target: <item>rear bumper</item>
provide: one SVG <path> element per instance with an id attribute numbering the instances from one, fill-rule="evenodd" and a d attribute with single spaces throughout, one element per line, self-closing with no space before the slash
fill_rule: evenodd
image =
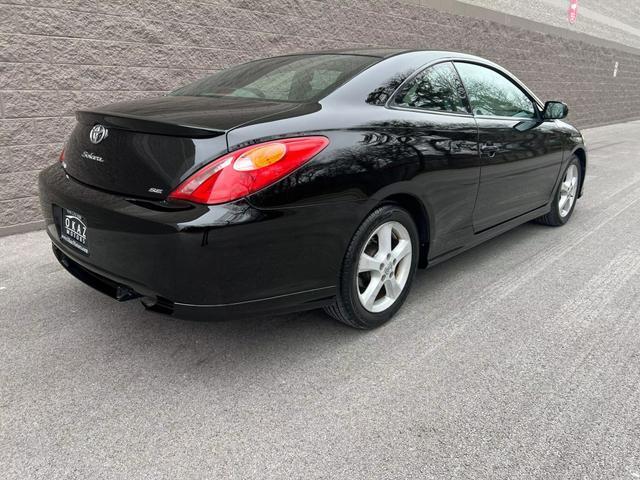
<path id="1" fill-rule="evenodd" d="M 146 307 L 183 317 L 212 318 L 220 316 L 285 312 L 313 308 L 330 303 L 336 291 L 335 283 L 353 224 L 353 209 L 313 207 L 284 209 L 269 211 L 258 210 L 244 201 L 215 206 L 189 205 L 182 209 L 172 209 L 157 203 L 145 204 L 91 188 L 67 177 L 58 164 L 44 170 L 39 177 L 40 198 L 47 231 L 53 243 L 56 257 L 69 272 L 87 284 L 119 300 L 141 296 Z M 61 241 L 59 207 L 72 209 L 87 219 L 89 254 L 84 255 Z"/>
<path id="2" fill-rule="evenodd" d="M 209 305 L 178 303 L 150 292 L 145 287 L 141 288 L 147 293 L 142 293 L 125 284 L 123 280 L 107 272 L 101 272 L 94 268 L 89 267 L 65 254 L 53 243 L 53 252 L 60 263 L 68 272 L 81 281 L 91 287 L 118 301 L 126 301 L 139 298 L 146 309 L 163 314 L 171 315 L 181 318 L 203 320 L 219 320 L 242 316 L 252 316 L 274 314 L 280 314 L 322 307 L 330 303 L 333 299 L 334 287 L 329 287 L 268 298 L 225 304 Z"/>

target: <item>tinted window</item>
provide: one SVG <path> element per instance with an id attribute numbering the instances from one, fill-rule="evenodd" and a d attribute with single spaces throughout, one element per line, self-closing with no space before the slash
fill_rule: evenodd
<path id="1" fill-rule="evenodd" d="M 302 55 L 279 57 L 255 61 L 227 69 L 172 92 L 171 95 L 195 96 L 229 96 L 300 102 L 309 101 L 324 96 L 365 68 L 378 61 L 380 58 L 357 55 L 339 55 Z"/>
<path id="2" fill-rule="evenodd" d="M 406 85 L 402 89 L 395 98 L 394 103 L 399 106 L 423 109 L 435 111 L 458 112 L 468 113 L 462 98 L 464 90 L 452 64 L 447 62 L 438 64 L 426 69 Z"/>
<path id="3" fill-rule="evenodd" d="M 456 67 L 465 86 L 470 104 L 474 113 L 480 115 L 532 118 L 536 115 L 533 103 L 519 87 L 498 72 L 482 66 L 468 63 L 456 63 Z"/>

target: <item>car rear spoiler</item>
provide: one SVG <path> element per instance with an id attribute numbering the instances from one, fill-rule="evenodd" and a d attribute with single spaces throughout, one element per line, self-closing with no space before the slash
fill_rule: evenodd
<path id="1" fill-rule="evenodd" d="M 76 120 L 87 125 L 99 124 L 113 128 L 153 134 L 194 138 L 211 138 L 224 134 L 224 130 L 219 130 L 171 123 L 154 120 L 146 117 L 139 117 L 120 113 L 104 111 L 94 111 L 80 110 L 76 112 Z"/>

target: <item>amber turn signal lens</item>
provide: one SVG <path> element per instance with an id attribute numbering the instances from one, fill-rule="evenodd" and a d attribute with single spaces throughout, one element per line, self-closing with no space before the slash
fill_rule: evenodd
<path id="1" fill-rule="evenodd" d="M 285 143 L 274 142 L 254 148 L 242 154 L 234 163 L 234 169 L 238 171 L 249 171 L 259 169 L 274 164 L 286 156 L 287 149 Z"/>

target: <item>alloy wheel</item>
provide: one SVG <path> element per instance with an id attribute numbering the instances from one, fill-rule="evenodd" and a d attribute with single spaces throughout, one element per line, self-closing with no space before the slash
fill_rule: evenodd
<path id="1" fill-rule="evenodd" d="M 570 212 L 575 201 L 577 193 L 579 178 L 578 168 L 575 164 L 571 164 L 567 169 L 560 187 L 558 203 L 558 209 L 559 213 L 562 218 L 566 217 Z"/>
<path id="2" fill-rule="evenodd" d="M 365 309 L 373 313 L 379 313 L 390 307 L 401 295 L 406 285 L 411 270 L 412 244 L 408 230 L 400 223 L 396 221 L 389 221 L 376 228 L 365 243 L 360 255 L 356 275 L 357 289 L 360 302 Z"/>

